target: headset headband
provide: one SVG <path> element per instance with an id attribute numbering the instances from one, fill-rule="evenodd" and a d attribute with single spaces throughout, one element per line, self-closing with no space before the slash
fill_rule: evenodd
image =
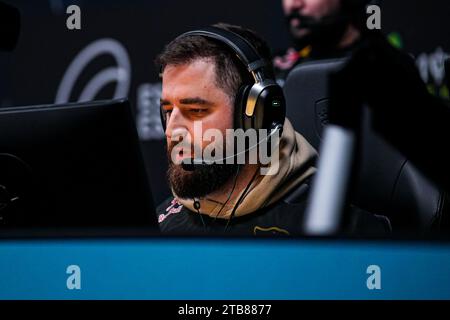
<path id="1" fill-rule="evenodd" d="M 187 36 L 202 36 L 218 40 L 224 43 L 233 50 L 239 59 L 247 68 L 249 72 L 253 74 L 267 65 L 265 60 L 259 55 L 255 49 L 246 39 L 235 33 L 218 27 L 209 26 L 204 28 L 184 33 L 176 39 Z M 255 76 L 255 81 L 258 82 L 259 78 L 258 80 Z"/>

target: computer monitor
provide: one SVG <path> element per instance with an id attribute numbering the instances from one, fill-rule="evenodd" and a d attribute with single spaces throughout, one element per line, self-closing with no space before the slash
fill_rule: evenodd
<path id="1" fill-rule="evenodd" d="M 91 102 L 5 108 L 0 109 L 0 234 L 5 230 L 19 228 L 46 228 L 53 231 L 71 228 L 142 228 L 157 229 L 157 221 L 150 188 L 148 182 L 132 111 L 127 100 Z"/>

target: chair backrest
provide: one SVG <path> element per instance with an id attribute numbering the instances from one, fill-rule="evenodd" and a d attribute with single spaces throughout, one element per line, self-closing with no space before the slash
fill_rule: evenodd
<path id="1" fill-rule="evenodd" d="M 364 106 L 362 122 L 361 145 L 358 151 L 358 164 L 355 187 L 350 200 L 356 205 L 371 212 L 385 215 L 390 218 L 394 231 L 411 231 L 422 230 L 428 233 L 439 222 L 444 211 L 444 204 L 445 193 L 440 190 L 420 172 L 399 152 L 378 135 L 371 127 L 371 110 Z M 322 140 L 322 133 L 324 128 L 328 123 L 328 107 L 329 103 L 328 76 L 331 72 L 338 70 L 345 63 L 345 59 L 335 59 L 331 60 L 319 60 L 305 63 L 298 66 L 291 71 L 284 86 L 287 108 L 287 115 L 296 130 L 301 133 L 317 150 Z"/>

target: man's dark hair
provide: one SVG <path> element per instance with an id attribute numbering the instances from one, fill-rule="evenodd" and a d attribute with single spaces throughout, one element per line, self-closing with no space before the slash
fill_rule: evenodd
<path id="1" fill-rule="evenodd" d="M 162 73 L 167 65 L 181 65 L 189 63 L 199 59 L 211 59 L 215 62 L 216 85 L 224 90 L 225 93 L 230 97 L 230 101 L 234 104 L 234 99 L 240 86 L 244 83 L 251 83 L 253 80 L 243 63 L 239 61 L 232 49 L 218 40 L 212 39 L 202 36 L 184 36 L 186 37 L 177 38 L 168 44 L 157 58 L 156 62 L 160 67 Z M 265 70 L 266 76 L 273 77 L 272 57 L 269 47 L 265 41 L 253 31 L 242 27 L 223 23 L 219 23 L 214 25 L 215 26 L 235 33 L 246 39 L 257 51 L 261 57 L 265 59 L 268 65 Z"/>

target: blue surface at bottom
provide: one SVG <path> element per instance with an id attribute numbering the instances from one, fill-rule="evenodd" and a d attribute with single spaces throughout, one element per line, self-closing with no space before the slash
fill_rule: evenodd
<path id="1" fill-rule="evenodd" d="M 450 299 L 450 245 L 423 243 L 322 240 L 236 240 L 202 239 L 87 240 L 0 241 L 0 299 L 180 299 L 314 299 Z M 370 264 L 380 266 L 381 289 L 369 290 L 367 286 L 367 268 Z M 65 271 L 70 264 L 80 266 L 80 290 L 69 290 L 66 283 L 69 276 Z"/>

